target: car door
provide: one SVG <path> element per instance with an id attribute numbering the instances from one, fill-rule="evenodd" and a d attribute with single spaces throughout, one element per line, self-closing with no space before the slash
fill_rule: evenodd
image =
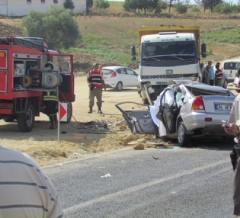
<path id="1" fill-rule="evenodd" d="M 170 134 L 176 132 L 176 120 L 179 113 L 179 108 L 177 105 L 176 100 L 176 96 L 175 90 L 171 88 L 167 88 L 162 96 L 162 97 L 160 100 L 159 119 L 163 122 L 167 132 L 167 134 Z"/>
<path id="2" fill-rule="evenodd" d="M 128 68 L 126 68 L 126 70 L 128 78 L 129 86 L 133 87 L 137 87 L 138 85 L 138 76 L 135 71 L 132 70 Z"/>
<path id="3" fill-rule="evenodd" d="M 149 109 L 150 108 L 143 108 L 138 106 L 144 106 L 140 104 L 133 102 L 122 102 L 115 105 L 117 108 L 122 114 L 122 115 L 126 122 L 129 128 L 133 134 L 157 134 L 157 127 L 154 123 L 151 116 Z M 124 109 L 128 107 L 132 109 L 128 110 L 130 109 Z"/>
<path id="4" fill-rule="evenodd" d="M 129 79 L 127 75 L 127 72 L 125 68 L 120 68 L 118 69 L 117 70 L 118 74 L 119 78 L 118 77 L 118 82 L 122 82 L 123 86 L 124 87 L 128 87 L 129 85 L 129 81 L 128 81 Z"/>

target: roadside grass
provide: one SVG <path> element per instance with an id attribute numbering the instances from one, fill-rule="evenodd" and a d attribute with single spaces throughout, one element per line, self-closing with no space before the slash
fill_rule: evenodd
<path id="1" fill-rule="evenodd" d="M 82 36 L 82 41 L 78 47 L 70 50 L 71 52 L 76 53 L 74 52 L 91 55 L 95 61 L 102 63 L 111 64 L 113 63 L 127 65 L 131 64 L 130 51 L 130 46 L 138 44 L 137 30 L 142 26 L 171 25 L 188 25 L 186 26 L 196 25 L 200 27 L 201 33 L 201 41 L 207 43 L 209 56 L 206 59 L 220 60 L 235 56 L 240 56 L 240 44 L 237 43 L 240 41 L 239 21 L 236 19 L 194 19 L 194 24 L 192 19 L 145 17 L 117 17 L 95 16 L 79 16 L 76 17 Z"/>
<path id="2" fill-rule="evenodd" d="M 208 43 L 218 42 L 221 43 L 228 43 L 239 44 L 240 42 L 240 30 L 238 26 L 238 28 L 234 27 L 230 28 L 232 29 L 220 29 L 216 31 L 209 32 L 205 32 L 203 35 L 203 39 Z"/>

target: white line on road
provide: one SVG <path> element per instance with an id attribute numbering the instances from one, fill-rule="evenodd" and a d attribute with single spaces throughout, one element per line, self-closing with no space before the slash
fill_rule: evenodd
<path id="1" fill-rule="evenodd" d="M 173 175 L 158 179 L 156 179 L 152 181 L 138 185 L 130 187 L 126 189 L 102 196 L 82 203 L 74 205 L 65 209 L 64 208 L 64 213 L 67 214 L 71 214 L 83 208 L 88 207 L 94 204 L 102 202 L 111 200 L 111 199 L 120 197 L 121 196 L 128 195 L 132 193 L 137 192 L 150 187 L 161 184 L 162 183 L 177 179 L 181 177 L 191 175 L 195 173 L 219 166 L 224 164 L 229 163 L 229 160 L 222 160 L 224 161 L 219 161 L 214 163 L 199 167 L 189 170 L 184 170 L 180 173 L 175 174 Z"/>

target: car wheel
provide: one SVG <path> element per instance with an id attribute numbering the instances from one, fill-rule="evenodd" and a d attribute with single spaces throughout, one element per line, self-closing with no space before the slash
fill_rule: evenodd
<path id="1" fill-rule="evenodd" d="M 23 113 L 19 114 L 17 118 L 18 126 L 20 130 L 20 131 L 25 132 L 30 132 L 32 129 L 34 125 L 35 119 L 33 106 L 30 104 L 29 104 L 25 112 L 26 113 Z"/>
<path id="2" fill-rule="evenodd" d="M 190 140 L 190 136 L 188 135 L 187 134 L 186 128 L 185 127 L 182 121 L 181 120 L 178 124 L 177 131 L 177 138 L 179 146 L 184 146 L 188 145 L 188 144 Z"/>
<path id="3" fill-rule="evenodd" d="M 116 86 L 116 90 L 119 91 L 121 91 L 123 88 L 123 83 L 122 82 L 118 82 Z"/>

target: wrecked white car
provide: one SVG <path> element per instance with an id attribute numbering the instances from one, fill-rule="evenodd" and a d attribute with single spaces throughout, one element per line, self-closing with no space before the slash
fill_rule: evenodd
<path id="1" fill-rule="evenodd" d="M 210 136 L 225 137 L 226 135 L 221 125 L 228 120 L 231 107 L 235 97 L 230 91 L 218 86 L 212 86 L 197 82 L 188 82 L 183 83 L 170 85 L 163 90 L 155 101 L 144 110 L 123 110 L 122 107 L 123 103 L 116 105 L 117 107 L 122 113 L 130 128 L 133 133 L 142 133 L 155 134 L 160 137 L 164 137 L 177 138 L 179 146 L 187 145 L 192 137 L 199 136 Z"/>

